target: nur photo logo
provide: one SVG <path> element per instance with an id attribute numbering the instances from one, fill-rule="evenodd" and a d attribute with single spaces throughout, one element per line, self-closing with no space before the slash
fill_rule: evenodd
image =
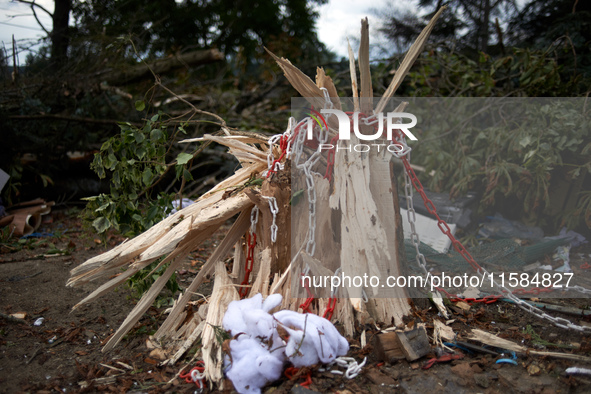
<path id="1" fill-rule="evenodd" d="M 411 113 L 399 112 L 378 113 L 368 117 L 359 111 L 347 112 L 336 109 L 321 109 L 319 112 L 310 108 L 307 124 L 307 140 L 314 140 L 314 129 L 316 125 L 321 129 L 328 129 L 328 121 L 331 116 L 335 116 L 338 126 L 338 140 L 334 139 L 329 143 L 319 143 L 318 151 L 328 150 L 356 152 L 367 152 L 373 148 L 379 151 L 383 148 L 392 153 L 401 153 L 405 147 L 398 143 L 380 143 L 338 144 L 338 141 L 351 141 L 352 134 L 360 141 L 372 141 L 376 142 L 379 140 L 392 141 L 396 131 L 402 132 L 408 139 L 416 141 L 416 137 L 409 129 L 417 125 L 417 117 Z M 366 126 L 363 131 L 360 130 L 360 121 Z M 403 123 L 404 119 L 411 120 L 407 123 Z M 373 128 L 373 132 L 367 132 Z"/>

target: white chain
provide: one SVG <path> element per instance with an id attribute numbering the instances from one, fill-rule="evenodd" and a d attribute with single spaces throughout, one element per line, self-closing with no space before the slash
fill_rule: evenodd
<path id="1" fill-rule="evenodd" d="M 256 226 L 258 222 L 259 214 L 259 210 L 258 206 L 255 205 L 252 209 L 251 211 L 251 215 L 250 220 L 251 220 L 250 233 L 252 234 L 256 232 Z"/>
<path id="2" fill-rule="evenodd" d="M 302 156 L 306 133 L 300 132 L 297 136 L 297 140 L 294 141 L 295 161 L 296 168 L 303 170 L 306 180 L 308 199 L 309 212 L 308 240 L 306 246 L 306 253 L 312 257 L 315 252 L 316 243 L 315 241 L 316 219 L 316 191 L 312 168 L 320 160 L 321 156 L 320 150 L 316 150 L 305 162 L 301 163 L 300 162 Z M 329 129 L 323 130 L 321 126 L 318 138 L 318 144 L 323 144 L 327 142 L 329 137 Z M 333 108 L 333 104 L 326 89 L 322 88 L 325 100 L 325 108 Z M 307 124 L 310 118 L 306 118 L 297 125 L 301 127 Z M 332 116 L 332 113 L 327 116 Z"/>
<path id="3" fill-rule="evenodd" d="M 560 317 L 556 317 L 546 314 L 543 310 L 515 296 L 510 289 L 500 285 L 493 279 L 495 278 L 482 267 L 478 274 L 491 278 L 495 289 L 499 291 L 507 298 L 509 299 L 518 306 L 525 311 L 535 315 L 539 318 L 547 320 L 551 322 L 558 327 L 568 329 L 573 329 L 580 332 L 591 332 L 591 327 L 577 325 L 566 319 Z M 576 286 L 578 292 L 581 289 L 588 293 L 590 291 L 579 286 Z"/>
<path id="4" fill-rule="evenodd" d="M 279 211 L 276 199 L 277 198 L 273 197 L 263 196 L 263 198 L 267 199 L 269 203 L 269 207 L 272 214 L 273 215 L 271 228 L 271 239 L 272 243 L 276 243 L 278 227 L 276 223 L 276 218 L 277 214 Z"/>
<path id="5" fill-rule="evenodd" d="M 194 381 L 192 382 L 198 383 L 199 388 L 205 387 L 204 386 L 203 380 L 205 377 L 205 372 L 201 372 L 195 369 L 193 369 L 190 374 L 191 378 Z"/>
<path id="6" fill-rule="evenodd" d="M 404 181 L 405 179 L 404 187 L 407 209 L 407 218 L 411 229 L 410 238 L 411 242 L 415 248 L 416 254 L 416 261 L 419 266 L 427 277 L 430 276 L 426 266 L 426 261 L 424 255 L 419 251 L 420 239 L 416 229 L 416 212 L 414 208 L 413 195 L 413 188 L 411 180 L 406 170 L 404 172 Z M 410 151 L 407 154 L 407 159 L 410 165 Z"/>
<path id="7" fill-rule="evenodd" d="M 337 357 L 334 361 L 327 365 L 327 368 L 330 368 L 335 365 L 346 369 L 344 373 L 336 369 L 331 370 L 330 373 L 341 375 L 344 375 L 348 379 L 352 379 L 359 375 L 359 374 L 366 363 L 367 359 L 366 357 L 360 365 L 353 357 Z M 326 369 L 322 368 L 318 371 L 325 371 Z"/>

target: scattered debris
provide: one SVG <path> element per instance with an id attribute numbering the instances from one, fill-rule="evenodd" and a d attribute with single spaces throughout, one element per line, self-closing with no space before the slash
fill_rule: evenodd
<path id="1" fill-rule="evenodd" d="M 6 216 L 0 218 L 0 228 L 7 226 L 9 227 L 13 236 L 20 237 L 30 235 L 40 227 L 42 221 L 41 217 L 50 213 L 54 202 L 47 202 L 43 199 L 37 199 L 17 204 L 12 206 L 6 210 Z"/>
<path id="2" fill-rule="evenodd" d="M 529 375 L 534 376 L 540 375 L 541 371 L 541 370 L 538 366 L 534 364 L 530 364 L 527 368 L 527 371 Z"/>
<path id="3" fill-rule="evenodd" d="M 479 353 L 488 354 L 496 357 L 500 354 L 496 352 L 489 349 L 466 342 L 462 341 L 456 341 L 455 344 L 460 346 L 468 350 L 469 351 L 473 351 Z"/>
<path id="4" fill-rule="evenodd" d="M 461 301 L 459 301 L 455 303 L 455 306 L 466 312 L 470 310 L 471 308 L 470 304 L 466 303 L 468 302 Z"/>
<path id="5" fill-rule="evenodd" d="M 18 313 L 13 313 L 9 315 L 17 319 L 25 319 L 27 317 L 27 313 L 25 312 L 16 312 Z"/>
<path id="6" fill-rule="evenodd" d="M 557 249 L 555 254 L 553 257 L 554 261 L 562 261 L 563 265 L 555 269 L 555 271 L 562 272 L 573 272 L 570 266 L 570 257 L 569 255 L 571 247 L 570 245 L 564 245 L 566 246 L 561 246 Z"/>
<path id="7" fill-rule="evenodd" d="M 482 225 L 478 233 L 485 238 L 492 238 L 497 239 L 512 238 L 532 240 L 536 241 L 541 240 L 544 236 L 543 230 L 538 227 L 530 227 L 516 221 L 512 221 L 504 218 L 501 214 L 497 213 L 495 216 L 487 217 L 488 221 Z"/>
<path id="8" fill-rule="evenodd" d="M 434 330 L 433 337 L 435 346 L 442 347 L 444 341 L 450 342 L 455 340 L 456 335 L 451 327 L 445 324 L 438 320 L 433 320 Z"/>
<path id="9" fill-rule="evenodd" d="M 470 224 L 470 216 L 473 210 L 469 207 L 476 201 L 476 193 L 470 192 L 465 196 L 451 200 L 448 193 L 439 193 L 425 190 L 426 195 L 433 203 L 440 217 L 448 223 L 456 224 L 460 227 L 465 228 Z M 414 206 L 418 213 L 434 218 L 430 213 L 423 203 L 421 196 L 415 193 L 412 197 Z M 399 198 L 403 207 L 405 204 L 405 196 L 400 195 Z"/>
<path id="10" fill-rule="evenodd" d="M 565 373 L 569 375 L 572 374 L 578 374 L 591 375 L 591 369 L 586 368 L 574 367 L 570 367 L 565 370 Z"/>
<path id="11" fill-rule="evenodd" d="M 433 358 L 428 361 L 422 368 L 427 369 L 431 368 L 434 364 L 439 363 L 443 363 L 450 362 L 450 361 L 462 359 L 465 356 L 462 354 L 444 354 L 444 355 L 438 358 Z"/>

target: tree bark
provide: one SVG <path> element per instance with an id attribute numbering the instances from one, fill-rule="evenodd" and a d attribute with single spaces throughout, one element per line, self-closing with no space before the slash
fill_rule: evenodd
<path id="1" fill-rule="evenodd" d="M 69 36 L 69 16 L 71 9 L 71 0 L 55 0 L 55 8 L 52 16 L 53 28 L 50 38 L 52 43 L 51 52 L 51 62 L 55 70 L 59 69 L 66 63 L 70 37 Z"/>
<path id="2" fill-rule="evenodd" d="M 477 50 L 481 51 L 486 52 L 488 48 L 489 35 L 489 31 L 490 15 L 491 7 L 490 0 L 482 0 L 481 18 L 481 22 L 479 28 L 479 35 L 477 45 Z"/>

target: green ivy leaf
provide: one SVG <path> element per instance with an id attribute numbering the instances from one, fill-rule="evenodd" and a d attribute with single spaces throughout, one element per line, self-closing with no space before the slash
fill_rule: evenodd
<path id="1" fill-rule="evenodd" d="M 146 154 L 146 149 L 142 146 L 135 151 L 135 153 L 139 159 L 143 159 Z"/>
<path id="2" fill-rule="evenodd" d="M 111 225 L 110 221 L 105 217 L 99 217 L 93 221 L 92 226 L 96 229 L 99 234 L 105 232 Z"/>
<path id="3" fill-rule="evenodd" d="M 106 209 L 111 203 L 112 202 L 108 202 L 102 205 L 94 211 L 96 212 L 100 212 Z"/>
<path id="4" fill-rule="evenodd" d="M 153 177 L 153 173 L 151 169 L 150 168 L 146 168 L 143 172 L 142 176 L 142 180 L 143 182 L 146 186 L 150 185 Z"/>
<path id="5" fill-rule="evenodd" d="M 186 153 L 180 153 L 176 158 L 178 166 L 179 165 L 183 165 L 188 163 L 193 157 L 193 155 Z"/>
<path id="6" fill-rule="evenodd" d="M 531 136 L 527 135 L 519 142 L 520 145 L 525 148 L 526 147 L 530 144 L 531 144 L 533 140 L 532 140 Z"/>
<path id="7" fill-rule="evenodd" d="M 152 129 L 150 133 L 150 139 L 153 141 L 157 141 L 161 139 L 162 139 L 163 135 L 162 131 L 159 129 Z"/>
<path id="8" fill-rule="evenodd" d="M 145 102 L 142 100 L 137 100 L 135 103 L 135 107 L 137 111 L 143 111 L 145 108 Z"/>

